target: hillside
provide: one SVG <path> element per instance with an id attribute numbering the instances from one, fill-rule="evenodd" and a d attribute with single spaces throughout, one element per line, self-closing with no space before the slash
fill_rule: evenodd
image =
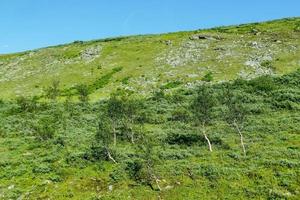
<path id="1" fill-rule="evenodd" d="M 268 22 L 160 35 L 136 36 L 87 42 L 81 42 L 20 53 L 0 56 L 0 200 L 63 200 L 67 199 L 82 200 L 111 200 L 115 199 L 142 200 L 156 200 L 241 199 L 296 200 L 300 198 L 300 17 Z"/>
<path id="2" fill-rule="evenodd" d="M 107 96 L 118 88 L 126 88 L 143 93 L 148 93 L 154 89 L 165 86 L 169 88 L 181 85 L 190 87 L 199 82 L 206 74 L 211 73 L 215 82 L 230 80 L 240 77 L 248 79 L 266 74 L 285 74 L 293 71 L 299 67 L 300 57 L 300 18 L 291 18 L 261 23 L 249 24 L 188 32 L 171 33 L 167 34 L 124 37 L 84 42 L 78 41 L 71 44 L 45 48 L 16 54 L 0 55 L 0 90 L 1 97 L 6 99 L 21 95 L 24 96 L 41 95 L 44 89 L 50 85 L 53 80 L 60 81 L 60 88 L 66 91 L 64 96 L 75 95 L 74 86 L 81 84 L 89 85 L 89 91 L 91 99 L 96 100 L 100 97 Z"/>

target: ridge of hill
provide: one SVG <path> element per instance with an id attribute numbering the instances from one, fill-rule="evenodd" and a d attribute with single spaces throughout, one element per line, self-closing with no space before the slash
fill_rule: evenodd
<path id="1" fill-rule="evenodd" d="M 107 96 L 118 88 L 126 88 L 146 95 L 153 90 L 162 87 L 168 89 L 179 87 L 192 87 L 209 74 L 215 82 L 231 80 L 238 78 L 251 79 L 258 76 L 268 74 L 287 74 L 300 67 L 300 18 L 287 18 L 268 22 L 247 24 L 184 32 L 171 33 L 156 35 L 146 35 L 103 39 L 85 42 L 79 40 L 72 43 L 13 54 L 0 55 L 0 96 L 5 99 L 17 96 L 30 96 L 43 94 L 44 89 L 50 85 L 55 80 L 59 80 L 61 90 L 70 92 L 66 93 L 77 96 L 74 90 L 75 86 L 79 84 L 86 84 L 90 89 L 90 94 L 92 101 Z"/>

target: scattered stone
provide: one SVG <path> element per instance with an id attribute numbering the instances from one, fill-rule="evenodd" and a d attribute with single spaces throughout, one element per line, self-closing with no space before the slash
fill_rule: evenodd
<path id="1" fill-rule="evenodd" d="M 172 45 L 172 41 L 170 40 L 165 41 L 163 42 L 168 46 Z"/>
<path id="2" fill-rule="evenodd" d="M 207 41 L 184 41 L 181 45 L 180 47 L 173 47 L 168 49 L 164 52 L 161 53 L 156 59 L 158 65 L 163 65 L 165 64 L 169 65 L 173 67 L 184 66 L 191 63 L 195 63 L 211 58 L 208 56 L 204 57 L 203 54 L 203 50 L 207 50 L 209 47 L 209 45 Z"/>
<path id="3" fill-rule="evenodd" d="M 96 46 L 94 47 L 90 47 L 86 49 L 81 52 L 81 59 L 86 61 L 89 62 L 93 61 L 95 59 L 100 56 L 100 53 L 102 49 L 100 46 Z"/>
<path id="4" fill-rule="evenodd" d="M 187 77 L 190 78 L 195 78 L 200 76 L 197 74 L 188 74 Z"/>
<path id="5" fill-rule="evenodd" d="M 252 29 L 251 32 L 253 35 L 259 36 L 261 33 L 260 31 L 256 29 Z"/>
<path id="6" fill-rule="evenodd" d="M 213 49 L 216 51 L 225 51 L 225 48 L 219 47 Z"/>
<path id="7" fill-rule="evenodd" d="M 277 39 L 274 39 L 273 42 L 278 43 L 282 43 L 282 41 Z"/>
<path id="8" fill-rule="evenodd" d="M 11 190 L 15 188 L 15 185 L 10 185 L 8 188 L 8 190 Z"/>

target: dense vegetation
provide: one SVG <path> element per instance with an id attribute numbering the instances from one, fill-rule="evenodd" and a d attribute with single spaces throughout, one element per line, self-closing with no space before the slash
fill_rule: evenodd
<path id="1" fill-rule="evenodd" d="M 300 199 L 300 70 L 283 76 L 263 76 L 250 80 L 237 79 L 231 82 L 213 83 L 208 79 L 194 88 L 180 87 L 169 92 L 164 88 L 157 90 L 147 97 L 142 96 L 128 90 L 119 90 L 106 99 L 96 102 L 89 101 L 89 86 L 82 85 L 75 87 L 81 101 L 73 101 L 71 96 L 62 101 L 56 98 L 66 91 L 61 90 L 57 81 L 45 90 L 46 102 L 38 97 L 20 97 L 15 100 L 0 100 L 0 199 L 215 199 Z"/>

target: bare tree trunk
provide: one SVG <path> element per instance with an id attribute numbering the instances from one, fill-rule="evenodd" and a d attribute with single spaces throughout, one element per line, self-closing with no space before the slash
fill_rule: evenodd
<path id="1" fill-rule="evenodd" d="M 237 121 L 234 121 L 234 125 L 240 136 L 240 140 L 243 151 L 244 156 L 246 156 L 246 149 L 245 148 L 243 136 L 241 131 L 237 123 L 235 122 Z"/>
<path id="2" fill-rule="evenodd" d="M 134 132 L 132 127 L 130 125 L 131 138 L 131 143 L 134 144 Z"/>
<path id="3" fill-rule="evenodd" d="M 115 163 L 117 163 L 115 159 L 112 157 L 110 152 L 107 148 L 106 152 L 107 150 L 107 155 L 109 159 L 113 161 Z"/>
<path id="4" fill-rule="evenodd" d="M 210 141 L 206 133 L 205 126 L 205 125 L 203 122 L 202 128 L 203 134 L 204 136 L 207 141 L 209 147 L 209 151 L 212 152 L 213 150 L 212 151 L 212 146 Z"/>
<path id="5" fill-rule="evenodd" d="M 159 191 L 163 191 L 162 190 L 159 184 L 160 180 L 154 175 L 153 177 L 154 177 L 156 184 L 159 190 Z"/>

